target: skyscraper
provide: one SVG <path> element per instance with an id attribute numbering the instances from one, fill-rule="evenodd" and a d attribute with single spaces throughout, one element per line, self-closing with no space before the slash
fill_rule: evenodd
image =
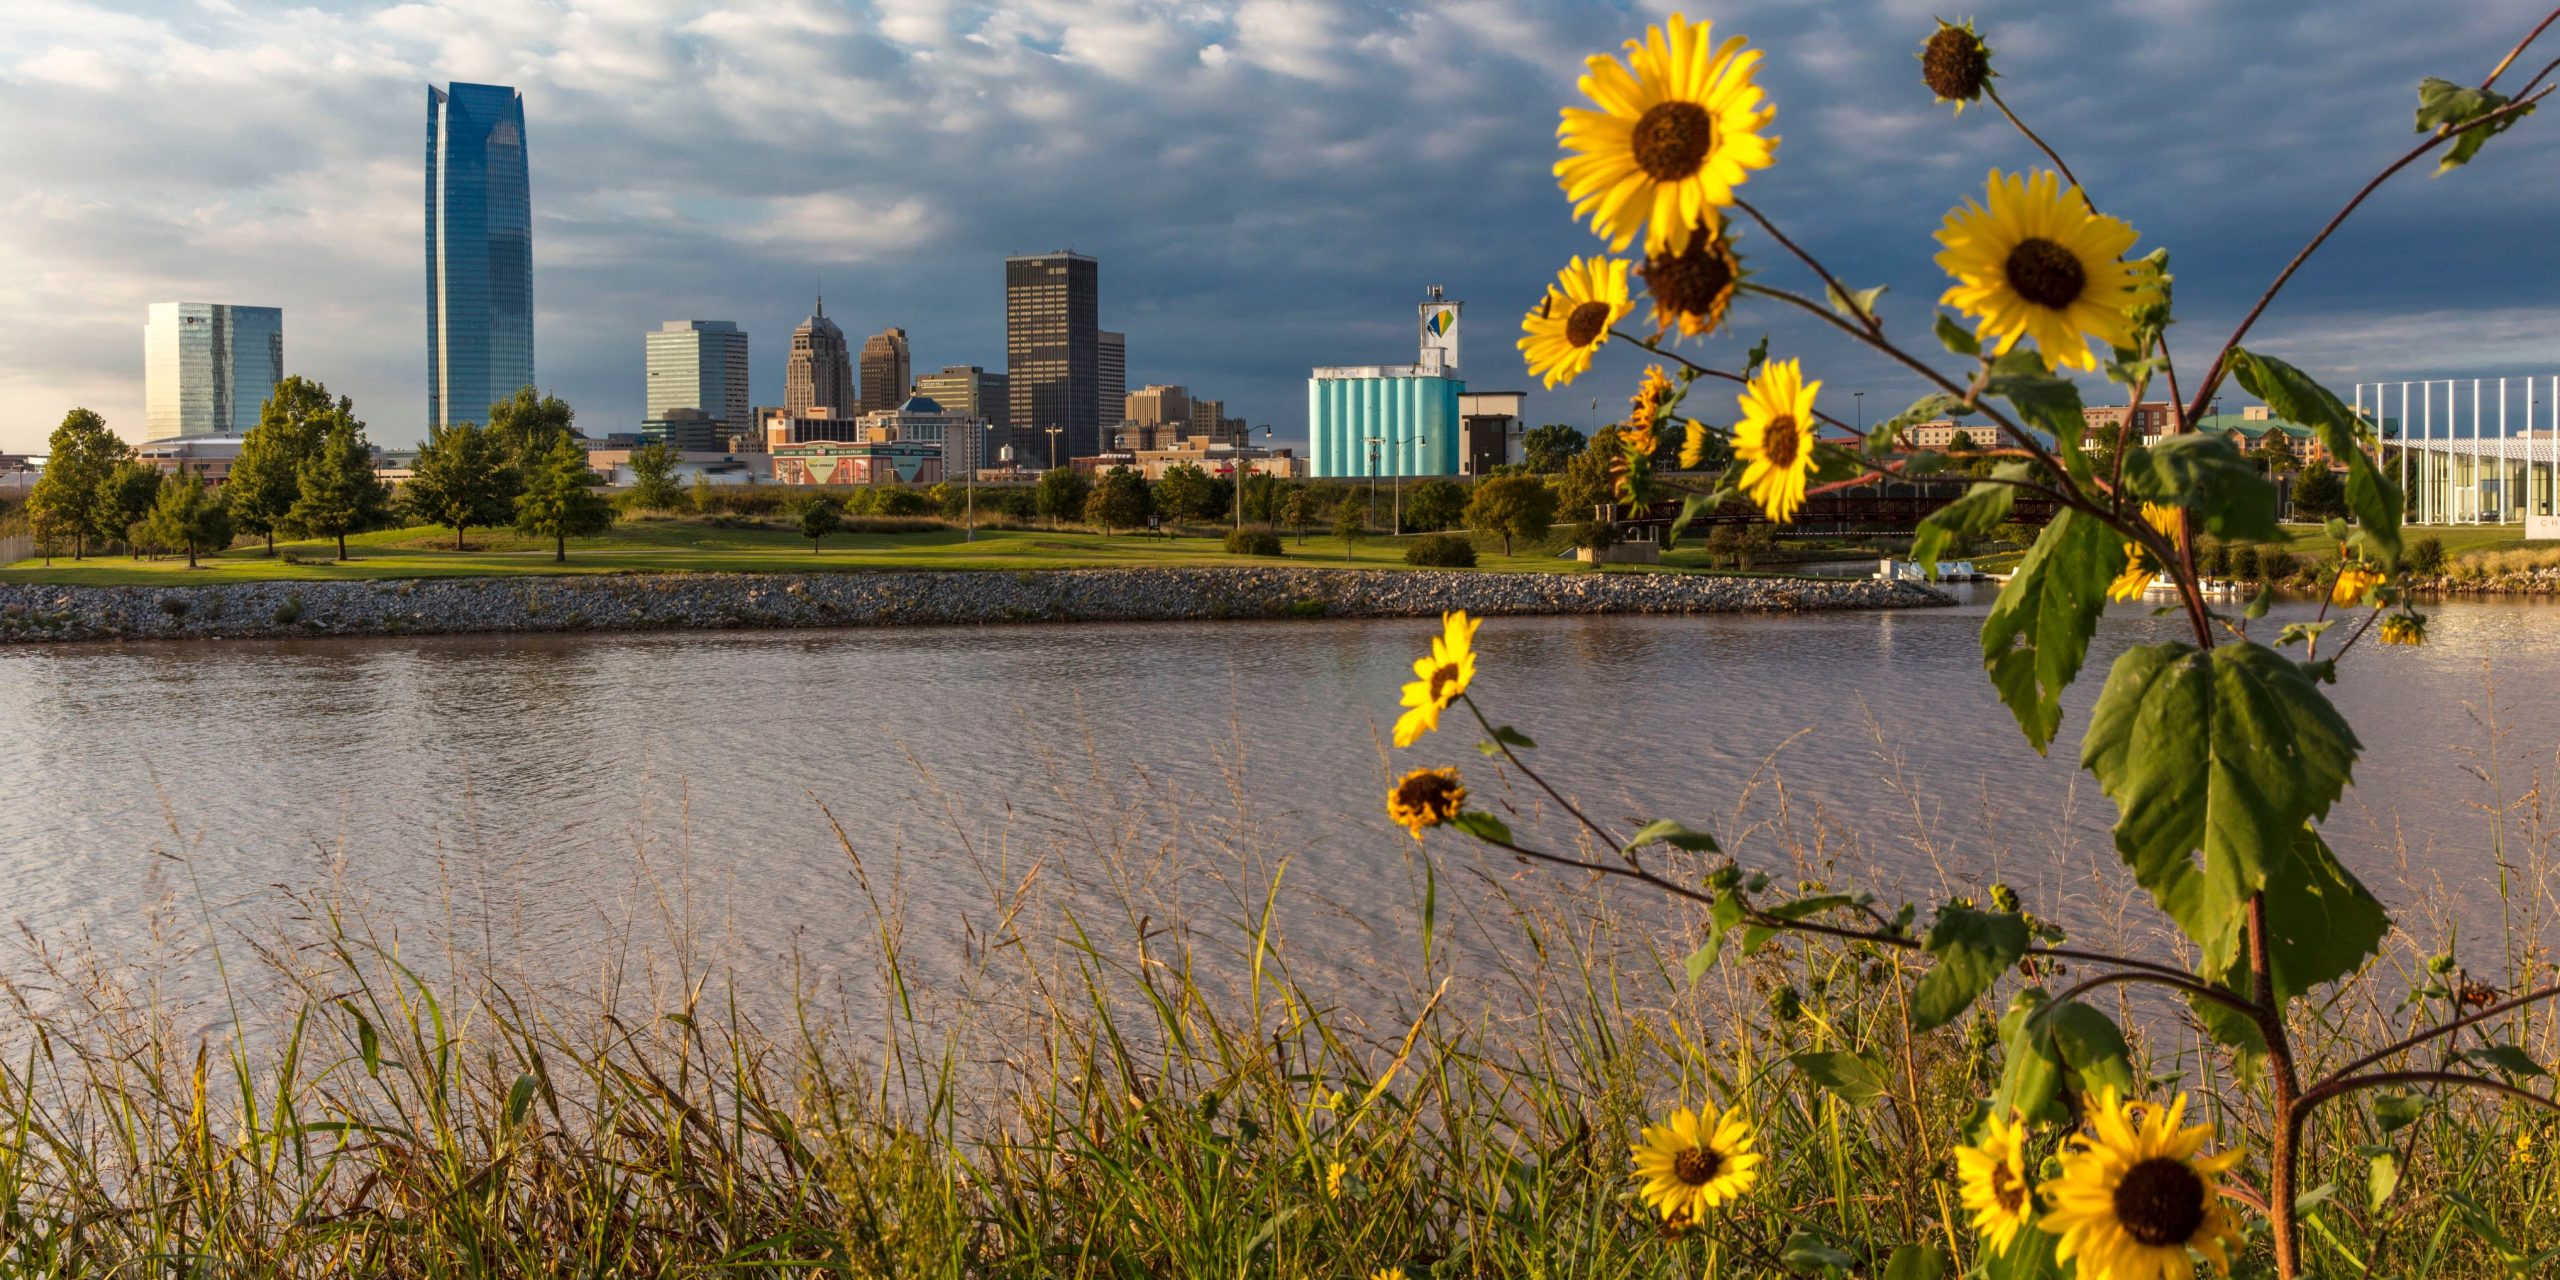
<path id="1" fill-rule="evenodd" d="M 860 354 L 860 409 L 865 413 L 896 408 L 910 398 L 910 349 L 903 328 L 891 327 L 867 339 Z"/>
<path id="2" fill-rule="evenodd" d="M 1097 333 L 1098 420 L 1106 434 L 1123 420 L 1127 392 L 1127 357 L 1125 333 L 1102 331 Z"/>
<path id="3" fill-rule="evenodd" d="M 916 393 L 932 399 L 949 411 L 963 414 L 995 424 L 1001 437 L 1011 426 L 1008 375 L 1000 372 L 989 372 L 978 366 L 955 365 L 915 377 Z M 998 447 L 1007 441 L 1000 439 Z"/>
<path id="4" fill-rule="evenodd" d="M 455 82 L 445 89 L 428 88 L 425 178 L 425 236 L 429 421 L 431 428 L 485 419 L 488 407 L 535 383 L 529 176 L 522 96 L 510 87 Z"/>
<path id="5" fill-rule="evenodd" d="M 854 417 L 859 404 L 855 394 L 854 372 L 846 338 L 839 326 L 824 316 L 822 294 L 817 300 L 815 313 L 793 332 L 791 353 L 786 372 L 785 411 L 792 415 L 802 415 L 814 408 L 824 408 L 841 417 Z"/>
<path id="6" fill-rule="evenodd" d="M 748 336 L 731 321 L 665 321 L 660 329 L 646 333 L 646 419 L 664 420 L 671 409 L 696 408 L 736 432 L 752 430 L 749 390 Z"/>
<path id="7" fill-rule="evenodd" d="M 1018 455 L 1045 466 L 1052 455 L 1048 429 L 1059 428 L 1053 453 L 1058 464 L 1101 452 L 1098 311 L 1098 263 L 1090 257 L 1062 250 L 1053 254 L 1009 257 L 1006 261 L 1007 345 L 1014 436 Z"/>
<path id="8" fill-rule="evenodd" d="M 150 304 L 145 332 L 146 438 L 155 440 L 184 435 L 241 434 L 258 422 L 263 404 L 282 377 L 282 313 L 278 308 L 175 302 Z"/>

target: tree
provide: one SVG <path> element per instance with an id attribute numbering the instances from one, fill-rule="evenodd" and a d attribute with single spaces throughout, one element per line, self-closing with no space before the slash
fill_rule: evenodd
<path id="1" fill-rule="evenodd" d="M 1305 484 L 1292 487 L 1281 507 L 1280 518 L 1295 531 L 1298 543 L 1303 544 L 1306 528 L 1314 522 L 1319 504 L 1314 490 Z"/>
<path id="2" fill-rule="evenodd" d="M 102 535 L 98 521 L 97 494 L 117 463 L 131 458 L 131 448 L 111 432 L 102 417 L 86 408 L 72 409 L 49 438 L 46 470 L 27 497 L 27 511 L 32 528 L 47 541 L 71 539 L 75 559 L 84 558 L 88 540 Z"/>
<path id="3" fill-rule="evenodd" d="M 324 384 L 294 374 L 279 382 L 262 405 L 259 422 L 243 437 L 241 453 L 224 479 L 225 501 L 237 530 L 263 536 L 272 557 L 278 532 L 290 532 L 289 514 L 300 498 L 300 474 L 303 463 L 317 452 L 333 427 L 342 422 L 362 426 L 353 416 L 351 399 L 341 396 L 333 402 Z"/>
<path id="4" fill-rule="evenodd" d="M 555 562 L 566 562 L 566 539 L 599 535 L 609 528 L 615 516 L 611 504 L 596 491 L 601 482 L 588 465 L 585 448 L 575 435 L 563 430 L 555 435 L 549 449 L 527 475 L 524 491 L 516 500 L 516 528 L 529 534 L 551 537 L 555 543 Z"/>
<path id="5" fill-rule="evenodd" d="M 2294 471 L 2298 464 L 2290 436 L 2280 427 L 2271 424 L 2261 437 L 2254 452 L 2263 469 L 2270 475 L 2281 475 Z"/>
<path id="6" fill-rule="evenodd" d="M 798 528 L 801 535 L 811 540 L 813 555 L 818 554 L 822 537 L 841 529 L 843 522 L 841 505 L 832 497 L 825 494 L 819 494 L 811 497 L 801 508 L 798 519 Z"/>
<path id="7" fill-rule="evenodd" d="M 1404 505 L 1408 528 L 1426 532 L 1445 530 L 1461 522 L 1468 495 L 1464 487 L 1453 481 L 1442 479 L 1433 479 L 1416 484 L 1407 496 Z"/>
<path id="8" fill-rule="evenodd" d="M 558 439 L 564 438 L 583 439 L 574 426 L 574 409 L 556 396 L 539 395 L 532 386 L 521 387 L 512 398 L 489 406 L 487 427 L 513 465 L 528 475 L 547 463 Z"/>
<path id="9" fill-rule="evenodd" d="M 1593 441 L 1592 447 L 1572 458 L 1555 481 L 1557 507 L 1576 520 L 1587 520 L 1598 506 L 1615 502 L 1616 484 L 1611 468 L 1619 453 L 1616 428 L 1604 428 Z"/>
<path id="10" fill-rule="evenodd" d="M 675 509 L 683 495 L 674 478 L 676 459 L 675 452 L 663 442 L 650 442 L 632 451 L 629 462 L 635 479 L 628 498 L 634 507 L 647 510 L 662 511 Z"/>
<path id="11" fill-rule="evenodd" d="M 2293 513 L 2297 519 L 2320 521 L 2347 515 L 2345 487 L 2336 472 L 2325 466 L 2316 466 L 2304 469 L 2294 482 L 2291 493 Z"/>
<path id="12" fill-rule="evenodd" d="M 1085 506 L 1084 515 L 1088 523 L 1099 525 L 1108 537 L 1115 528 L 1135 528 L 1143 525 L 1151 510 L 1151 496 L 1147 484 L 1139 474 L 1125 466 L 1115 466 L 1093 485 Z"/>
<path id="13" fill-rule="evenodd" d="M 1523 462 L 1531 471 L 1541 474 L 1549 474 L 1560 470 L 1575 457 L 1585 452 L 1588 440 L 1584 433 L 1568 424 L 1551 423 L 1530 430 L 1523 436 Z"/>
<path id="14" fill-rule="evenodd" d="M 1333 520 L 1333 533 L 1344 541 L 1346 563 L 1352 559 L 1355 542 L 1364 530 L 1364 514 L 1359 504 L 1352 501 L 1344 501 L 1336 504 Z"/>
<path id="15" fill-rule="evenodd" d="M 1193 464 L 1185 463 L 1169 468 L 1154 485 L 1153 498 L 1156 510 L 1171 518 L 1212 519 L 1224 513 L 1224 505 L 1218 502 L 1211 479 L 1204 470 Z"/>
<path id="16" fill-rule="evenodd" d="M 1240 500 L 1244 503 L 1243 514 L 1246 519 L 1268 523 L 1276 523 L 1285 483 L 1277 476 L 1264 473 L 1247 473 L 1240 482 Z"/>
<path id="17" fill-rule="evenodd" d="M 1059 518 L 1082 519 L 1093 487 L 1087 476 L 1071 467 L 1053 467 L 1040 474 L 1036 489 L 1037 506 L 1040 513 L 1051 518 L 1053 525 Z"/>
<path id="18" fill-rule="evenodd" d="M 522 478 L 488 429 L 466 422 L 435 431 L 417 456 L 412 477 L 400 490 L 401 508 L 415 521 L 453 529 L 457 553 L 466 549 L 464 534 L 468 526 L 499 526 L 511 518 Z"/>
<path id="19" fill-rule="evenodd" d="M 229 545 L 235 532 L 224 494 L 209 490 L 199 474 L 185 473 L 157 487 L 156 502 L 144 523 L 155 546 L 184 548 L 190 570 L 198 567 L 199 552 L 219 551 Z"/>
<path id="20" fill-rule="evenodd" d="M 1976 447 L 1970 433 L 1962 429 L 1958 429 L 1951 436 L 1944 450 L 1947 453 L 1969 453 L 1975 451 Z"/>
<path id="21" fill-rule="evenodd" d="M 101 536 L 124 539 L 132 556 L 140 558 L 142 541 L 136 535 L 136 528 L 150 517 L 163 486 L 164 472 L 150 463 L 128 458 L 114 462 L 93 497 L 93 524 Z M 176 546 L 175 542 L 161 542 L 158 546 Z"/>
<path id="22" fill-rule="evenodd" d="M 1514 538 L 1533 539 L 1544 537 L 1552 525 L 1557 507 L 1557 494 L 1542 480 L 1533 476 L 1505 476 L 1478 482 L 1463 514 L 1467 527 L 1477 532 L 1501 537 L 1505 556 L 1512 554 Z"/>
<path id="23" fill-rule="evenodd" d="M 333 423 L 319 446 L 302 464 L 298 473 L 298 497 L 284 519 L 292 527 L 336 542 L 339 562 L 349 560 L 346 536 L 382 526 L 389 520 L 389 492 L 374 470 L 371 448 L 362 434 L 362 425 L 347 418 Z"/>

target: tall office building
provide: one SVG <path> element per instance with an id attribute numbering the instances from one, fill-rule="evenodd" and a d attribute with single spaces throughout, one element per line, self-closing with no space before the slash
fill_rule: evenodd
<path id="1" fill-rule="evenodd" d="M 664 322 L 660 329 L 645 334 L 647 420 L 664 421 L 674 409 L 696 409 L 733 431 L 746 432 L 753 429 L 749 392 L 749 336 L 729 321 L 680 320 Z"/>
<path id="2" fill-rule="evenodd" d="M 978 366 L 955 365 L 915 377 L 915 393 L 932 399 L 949 411 L 993 423 L 1002 435 L 1009 431 L 1011 422 L 1008 375 L 1001 372 L 989 372 Z"/>
<path id="3" fill-rule="evenodd" d="M 1006 261 L 1007 350 L 1012 427 L 1018 456 L 1044 466 L 1054 454 L 1057 464 L 1102 452 L 1098 312 L 1098 263 L 1090 257 L 1062 250 L 1052 254 L 1009 257 Z"/>
<path id="4" fill-rule="evenodd" d="M 846 338 L 839 326 L 824 316 L 822 296 L 818 297 L 814 314 L 793 332 L 791 353 L 786 371 L 785 410 L 789 415 L 800 416 L 815 408 L 826 408 L 838 417 L 853 418 L 859 406 L 855 390 L 854 370 Z"/>
<path id="5" fill-rule="evenodd" d="M 263 403 L 283 376 L 281 309 L 200 303 L 156 303 L 149 306 L 145 333 L 146 437 L 155 440 L 184 435 L 242 434 L 258 422 Z"/>
<path id="6" fill-rule="evenodd" d="M 1098 420 L 1106 430 L 1116 424 L 1124 411 L 1127 392 L 1127 357 L 1125 333 L 1104 331 L 1097 333 Z"/>
<path id="7" fill-rule="evenodd" d="M 897 408 L 909 398 L 911 382 L 909 343 L 903 328 L 891 327 L 867 339 L 862 348 L 860 358 L 860 409 L 867 413 Z"/>
<path id="8" fill-rule="evenodd" d="M 488 407 L 535 383 L 534 328 L 529 174 L 522 95 L 509 87 L 455 82 L 445 89 L 428 87 L 424 208 L 427 299 L 428 421 L 431 428 L 485 419 Z"/>

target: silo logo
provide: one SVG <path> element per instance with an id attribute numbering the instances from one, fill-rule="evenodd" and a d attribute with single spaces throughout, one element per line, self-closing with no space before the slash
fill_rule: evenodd
<path id="1" fill-rule="evenodd" d="M 1434 310 L 1426 321 L 1424 326 L 1426 334 L 1434 338 L 1447 338 L 1454 330 L 1459 319 L 1455 308 L 1442 307 Z"/>

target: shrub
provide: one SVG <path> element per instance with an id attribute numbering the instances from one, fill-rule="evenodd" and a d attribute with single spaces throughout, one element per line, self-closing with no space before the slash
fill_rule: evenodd
<path id="1" fill-rule="evenodd" d="M 2242 581 L 2258 581 L 2261 577 L 2261 549 L 2255 544 L 2243 543 L 2232 548 L 2230 555 L 2230 574 L 2234 579 Z"/>
<path id="2" fill-rule="evenodd" d="M 2298 557 L 2287 551 L 2271 547 L 2261 550 L 2259 557 L 2260 580 L 2273 584 L 2288 581 L 2299 571 L 2301 562 Z"/>
<path id="3" fill-rule="evenodd" d="M 1403 557 L 1406 564 L 1419 567 L 1472 568 L 1477 565 L 1477 553 L 1472 541 L 1459 534 L 1433 534 L 1416 539 L 1406 550 Z"/>
<path id="4" fill-rule="evenodd" d="M 1776 546 L 1774 527 L 1754 520 L 1748 523 L 1730 523 L 1715 525 L 1708 534 L 1704 544 L 1711 557 L 1734 568 L 1748 569 L 1756 557 L 1765 554 Z"/>
<path id="5" fill-rule="evenodd" d="M 2430 535 L 2413 542 L 2408 549 L 2406 559 L 2408 570 L 2413 573 L 2428 575 L 2442 573 L 2447 555 L 2441 537 Z"/>
<path id="6" fill-rule="evenodd" d="M 277 606 L 272 616 L 275 623 L 279 625 L 289 625 L 299 620 L 302 616 L 304 607 L 301 597 L 296 593 Z"/>
<path id="7" fill-rule="evenodd" d="M 1276 534 L 1267 530 L 1231 530 L 1225 535 L 1224 544 L 1227 553 L 1236 555 L 1279 556 L 1283 554 L 1281 542 Z"/>
<path id="8" fill-rule="evenodd" d="M 2206 577 L 2221 579 L 2231 577 L 2233 558 L 2231 545 L 2220 540 L 2206 539 L 2198 543 L 2197 570 Z"/>

